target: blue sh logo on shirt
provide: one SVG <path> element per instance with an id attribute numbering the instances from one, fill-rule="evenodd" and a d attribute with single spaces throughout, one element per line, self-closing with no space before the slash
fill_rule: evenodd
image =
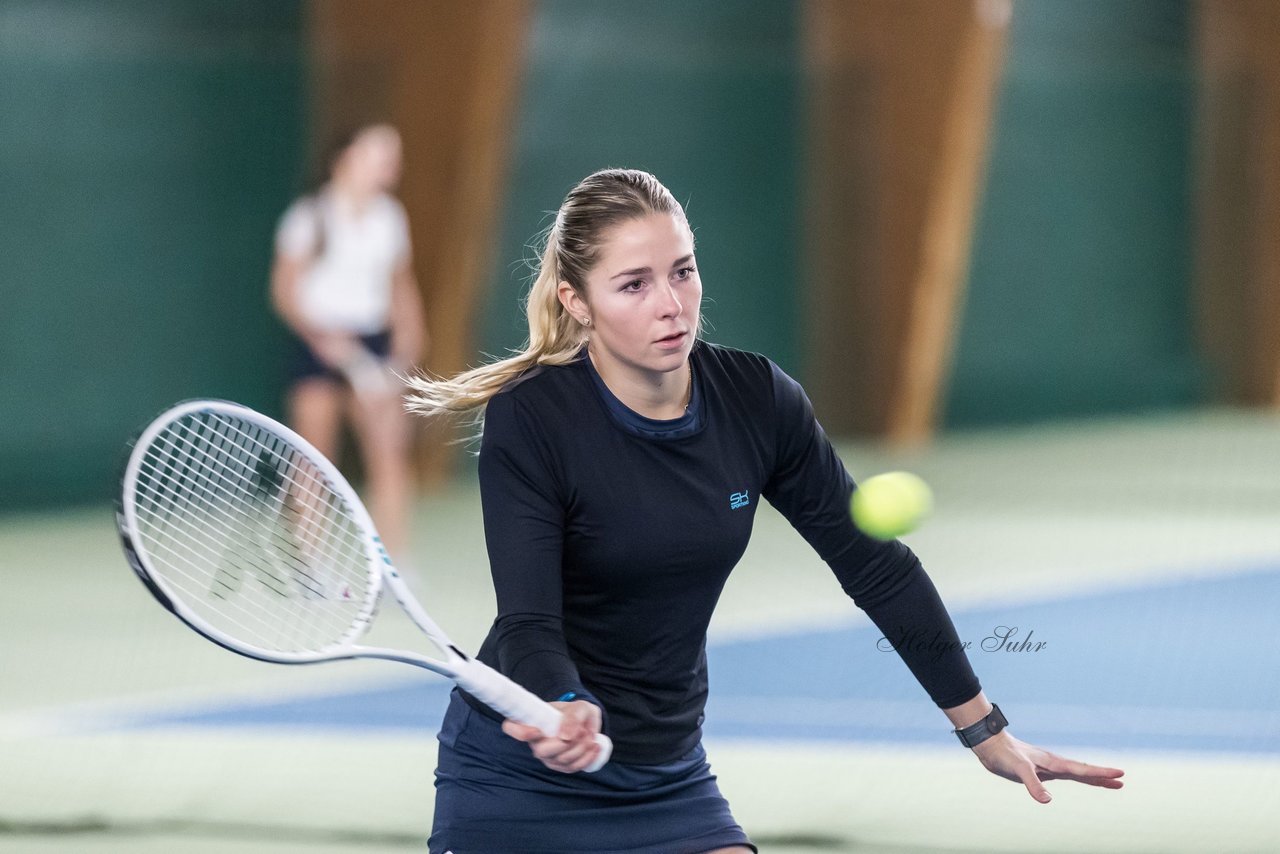
<path id="1" fill-rule="evenodd" d="M 750 505 L 750 496 L 747 490 L 742 492 L 732 493 L 729 498 L 730 502 L 730 507 L 735 510 Z"/>

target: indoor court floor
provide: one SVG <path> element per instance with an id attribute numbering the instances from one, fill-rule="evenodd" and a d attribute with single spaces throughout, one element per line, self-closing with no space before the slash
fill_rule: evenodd
<path id="1" fill-rule="evenodd" d="M 1048 807 L 985 771 L 949 734 L 949 724 L 799 536 L 767 505 L 759 507 L 753 543 L 727 586 L 708 643 L 712 690 L 705 736 L 713 766 L 738 818 L 766 852 L 1152 852 L 1280 852 L 1280 630 L 1280 417 L 1219 410 L 949 435 L 916 453 L 842 444 L 842 456 L 855 478 L 899 467 L 918 472 L 935 487 L 937 508 L 928 525 L 905 539 L 921 557 L 948 605 L 987 694 L 1005 710 L 1018 737 L 1071 757 L 1126 769 L 1126 788 L 1115 793 L 1054 781 Z M 0 694 L 0 852 L 383 852 L 424 850 L 430 822 L 435 741 L 448 685 L 430 673 L 385 662 L 350 662 L 291 668 L 244 660 L 203 641 L 154 604 L 120 557 L 109 506 L 0 518 L 0 566 L 4 581 L 4 689 Z M 464 648 L 476 649 L 493 616 L 476 487 L 467 479 L 419 504 L 411 584 L 431 613 Z M 372 636 L 384 645 L 422 646 L 411 625 L 387 604 Z"/>

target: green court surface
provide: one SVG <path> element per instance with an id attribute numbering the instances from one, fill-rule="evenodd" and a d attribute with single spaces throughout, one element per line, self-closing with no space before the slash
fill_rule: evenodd
<path id="1" fill-rule="evenodd" d="M 434 720 L 419 729 L 136 725 L 139 716 L 156 710 L 303 698 L 415 678 L 415 671 L 388 663 L 356 662 L 305 668 L 275 667 L 229 655 L 183 628 L 147 596 L 120 556 L 108 507 L 0 519 L 0 564 L 5 590 L 4 692 L 0 694 L 0 852 L 382 852 L 424 850 L 431 812 Z M 1280 418 L 1217 411 L 952 436 L 911 454 L 845 444 L 841 453 L 855 477 L 895 468 L 914 469 L 934 485 L 938 510 L 928 525 L 909 537 L 952 610 L 1046 602 L 1158 583 L 1280 573 Z M 1113 793 L 1055 781 L 1051 806 L 1036 805 L 1021 788 L 987 774 L 949 735 L 939 712 L 936 741 L 801 738 L 783 724 L 744 737 L 707 735 L 710 758 L 738 818 L 766 852 L 1272 852 L 1280 849 L 1280 819 L 1274 811 L 1280 764 L 1277 751 L 1071 744 L 1064 755 L 1127 769 L 1125 790 Z M 785 637 L 827 626 L 857 625 L 860 617 L 813 553 L 780 517 L 762 506 L 752 545 L 727 588 L 711 634 L 711 645 Z M 475 485 L 465 482 L 419 504 L 410 579 L 429 609 L 464 647 L 476 648 L 493 615 Z M 1277 637 L 1234 637 L 1232 607 L 1215 604 L 1221 635 L 1195 641 L 1228 657 L 1276 646 Z M 420 646 L 415 630 L 388 605 L 374 635 L 383 644 Z M 1115 658 L 1163 656 L 1162 648 L 1116 626 Z M 1182 714 L 1222 706 L 1188 682 Z M 785 660 L 769 658 L 749 675 L 764 685 Z M 1037 743 L 1014 705 L 1005 708 L 1019 737 Z M 1141 615 L 1143 626 L 1168 622 L 1158 613 Z M 1275 670 L 1258 669 L 1257 680 L 1277 680 Z M 1209 718 L 1197 724 L 1210 729 L 1232 724 Z"/>

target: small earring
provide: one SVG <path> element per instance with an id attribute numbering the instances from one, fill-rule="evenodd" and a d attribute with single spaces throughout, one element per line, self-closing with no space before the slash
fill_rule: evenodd
<path id="1" fill-rule="evenodd" d="M 591 325 L 591 321 L 590 318 L 583 318 L 581 321 L 582 324 L 589 327 Z"/>

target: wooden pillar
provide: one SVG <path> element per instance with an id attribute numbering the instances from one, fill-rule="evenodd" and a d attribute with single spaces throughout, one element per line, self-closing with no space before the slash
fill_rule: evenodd
<path id="1" fill-rule="evenodd" d="M 1280 5 L 1270 0 L 1234 0 L 1230 2 L 1201 2 L 1197 9 L 1197 51 L 1200 73 L 1197 118 L 1197 285 L 1203 348 L 1214 370 L 1219 398 L 1238 403 L 1280 407 L 1280 49 Z"/>
<path id="2" fill-rule="evenodd" d="M 905 442 L 927 439 L 934 427 L 954 335 L 954 320 L 968 268 L 969 249 L 1011 6 L 1007 0 L 809 0 L 805 8 L 804 40 L 811 107 L 807 227 L 813 291 L 809 315 L 817 325 L 812 355 L 814 400 L 830 429 L 874 434 Z"/>
<path id="3" fill-rule="evenodd" d="M 312 66 L 313 128 L 317 141 L 325 140 L 334 129 L 369 120 L 387 119 L 402 131 L 406 163 L 399 194 L 409 214 L 415 253 L 415 268 L 422 290 L 431 345 L 424 368 L 434 374 L 451 375 L 476 362 L 472 334 L 502 209 L 510 144 L 530 15 L 529 0 L 360 0 L 311 0 L 307 9 Z M 422 479 L 429 486 L 448 476 L 453 456 L 454 431 L 444 424 L 425 428 L 420 454 Z"/>

